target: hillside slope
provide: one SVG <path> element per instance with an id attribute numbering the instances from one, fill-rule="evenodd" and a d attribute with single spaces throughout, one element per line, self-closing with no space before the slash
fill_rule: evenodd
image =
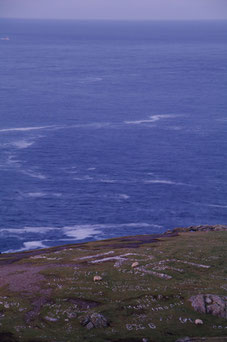
<path id="1" fill-rule="evenodd" d="M 100 341 L 125 342 L 150 341 L 163 342 L 174 341 L 189 336 L 183 341 L 227 341 L 227 312 L 226 308 L 227 290 L 227 273 L 226 269 L 227 251 L 226 245 L 227 231 L 226 226 L 202 226 L 176 229 L 163 235 L 149 235 L 119 238 L 82 244 L 64 246 L 21 253 L 7 254 L 0 254 L 0 342 L 29 342 L 33 341 L 52 342 Z"/>

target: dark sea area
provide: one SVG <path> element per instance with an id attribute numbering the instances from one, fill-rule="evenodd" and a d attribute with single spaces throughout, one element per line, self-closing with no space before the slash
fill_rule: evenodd
<path id="1" fill-rule="evenodd" d="M 175 227 L 205 224 L 227 224 L 227 22 L 221 21 L 185 22 L 158 22 L 39 21 L 0 19 L 0 252 L 25 250 L 128 235 L 160 233 Z"/>

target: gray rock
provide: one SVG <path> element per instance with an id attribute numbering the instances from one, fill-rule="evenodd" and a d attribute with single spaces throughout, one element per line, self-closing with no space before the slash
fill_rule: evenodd
<path id="1" fill-rule="evenodd" d="M 207 304 L 211 304 L 212 302 L 212 300 L 208 297 L 206 297 L 205 302 Z"/>
<path id="2" fill-rule="evenodd" d="M 211 314 L 215 316 L 227 319 L 227 297 L 225 296 L 220 296 L 209 294 L 201 294 L 199 295 L 193 296 L 188 300 L 190 300 L 193 307 L 197 312 Z"/>
<path id="3" fill-rule="evenodd" d="M 202 313 L 206 313 L 206 308 L 205 304 L 204 295 L 195 295 L 197 296 L 193 296 L 188 300 L 190 300 L 193 307 L 196 311 Z"/>
<path id="4" fill-rule="evenodd" d="M 102 315 L 98 313 L 94 313 L 90 315 L 85 317 L 86 318 L 82 318 L 80 322 L 83 327 L 84 325 L 87 329 L 98 328 L 103 328 L 108 326 L 109 324 L 108 320 Z"/>
<path id="5" fill-rule="evenodd" d="M 195 231 L 193 232 L 200 231 L 206 231 L 204 232 L 213 231 L 226 231 L 227 227 L 226 225 L 213 225 L 215 226 L 209 225 L 200 225 L 198 226 L 192 226 L 185 228 L 176 228 L 171 232 L 176 233 L 186 232 Z"/>
<path id="6" fill-rule="evenodd" d="M 92 322 L 89 322 L 86 326 L 87 329 L 89 330 L 93 328 L 94 328 L 94 326 Z"/>
<path id="7" fill-rule="evenodd" d="M 175 341 L 178 342 L 190 342 L 191 341 L 190 337 L 185 337 L 181 338 Z"/>

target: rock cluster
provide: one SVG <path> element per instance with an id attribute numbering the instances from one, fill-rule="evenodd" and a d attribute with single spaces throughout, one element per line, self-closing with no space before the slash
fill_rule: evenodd
<path id="1" fill-rule="evenodd" d="M 108 320 L 101 314 L 97 313 L 94 313 L 90 315 L 82 318 L 80 322 L 82 326 L 86 327 L 89 330 L 95 328 L 103 328 L 108 326 L 109 324 Z"/>
<path id="2" fill-rule="evenodd" d="M 216 316 L 227 319 L 227 297 L 225 296 L 221 296 L 209 294 L 198 294 L 200 295 L 193 296 L 189 299 L 193 307 L 197 312 L 211 314 L 215 316 Z"/>
<path id="3" fill-rule="evenodd" d="M 200 231 L 225 231 L 227 228 L 227 226 L 225 225 L 201 225 L 197 226 L 192 226 L 185 228 L 176 228 L 171 231 L 174 233 L 188 232 L 193 231 L 195 232 Z"/>

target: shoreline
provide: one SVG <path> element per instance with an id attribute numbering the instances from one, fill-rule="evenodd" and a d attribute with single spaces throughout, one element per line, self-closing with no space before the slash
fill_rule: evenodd
<path id="1" fill-rule="evenodd" d="M 56 246 L 25 251 L 8 253 L 4 252 L 0 253 L 0 266 L 2 263 L 2 256 L 4 259 L 8 256 L 15 256 L 15 260 L 19 260 L 23 258 L 38 255 L 45 253 L 49 253 L 59 251 L 70 248 L 80 248 L 88 244 L 94 243 L 105 242 L 110 242 L 110 247 L 114 248 L 114 241 L 120 241 L 125 243 L 121 245 L 121 248 L 137 248 L 141 245 L 148 243 L 152 243 L 156 242 L 161 238 L 168 238 L 178 236 L 179 233 L 194 232 L 224 231 L 227 231 L 227 225 L 222 225 L 220 224 L 216 225 L 212 225 L 204 224 L 206 225 L 201 225 L 185 227 L 178 227 L 160 234 L 154 234 L 134 235 L 118 237 L 108 239 L 94 240 L 86 242 L 75 243 Z M 117 244 L 117 249 L 120 246 Z M 127 245 L 128 242 L 131 245 Z"/>

